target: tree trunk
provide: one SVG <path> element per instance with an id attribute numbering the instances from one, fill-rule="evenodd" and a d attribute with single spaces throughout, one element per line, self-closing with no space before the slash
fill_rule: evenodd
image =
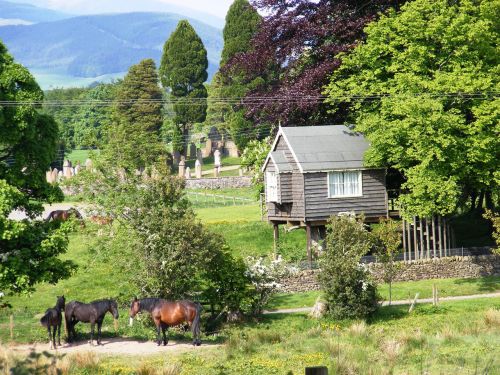
<path id="1" fill-rule="evenodd" d="M 488 190 L 488 191 L 485 192 L 485 205 L 486 209 L 493 211 L 494 209 L 494 205 L 492 197 L 492 192 Z"/>
<path id="2" fill-rule="evenodd" d="M 481 212 L 483 207 L 483 205 L 485 194 L 485 189 L 481 190 L 478 201 L 477 202 L 476 211 Z"/>

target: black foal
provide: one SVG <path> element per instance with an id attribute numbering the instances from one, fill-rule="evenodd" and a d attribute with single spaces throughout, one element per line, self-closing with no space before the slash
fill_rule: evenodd
<path id="1" fill-rule="evenodd" d="M 41 325 L 47 328 L 48 332 L 49 340 L 50 344 L 50 348 L 56 348 L 56 342 L 55 338 L 56 334 L 56 329 L 58 334 L 58 343 L 61 347 L 61 342 L 60 338 L 62 322 L 62 312 L 65 308 L 65 297 L 63 296 L 59 297 L 58 295 L 56 304 L 54 308 L 47 309 L 45 314 L 40 320 Z"/>

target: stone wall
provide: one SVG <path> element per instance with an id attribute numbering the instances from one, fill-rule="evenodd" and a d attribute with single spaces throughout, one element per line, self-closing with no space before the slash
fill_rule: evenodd
<path id="1" fill-rule="evenodd" d="M 186 179 L 186 188 L 191 189 L 213 189 L 236 188 L 248 187 L 252 186 L 251 177 L 247 176 L 237 176 L 233 177 L 206 178 L 196 179 Z"/>
<path id="2" fill-rule="evenodd" d="M 394 281 L 412 281 L 428 279 L 453 278 L 475 278 L 483 276 L 500 276 L 500 256 L 494 255 L 451 257 L 446 258 L 405 262 L 400 262 L 402 266 L 400 272 Z M 320 289 L 317 279 L 318 270 L 304 270 L 281 281 L 283 292 L 300 292 Z M 381 282 L 381 274 L 382 265 L 378 263 L 372 263 L 367 266 L 377 282 Z"/>

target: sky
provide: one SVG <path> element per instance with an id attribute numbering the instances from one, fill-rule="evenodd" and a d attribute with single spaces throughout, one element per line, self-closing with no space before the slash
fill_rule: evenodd
<path id="1" fill-rule="evenodd" d="M 153 10 L 149 8 L 162 4 L 171 5 L 186 8 L 190 8 L 197 11 L 211 14 L 220 18 L 225 18 L 227 11 L 233 0 L 47 0 L 37 1 L 38 5 L 42 3 L 50 8 L 72 13 L 78 13 L 82 12 L 89 13 L 99 13 L 103 11 L 130 11 Z"/>

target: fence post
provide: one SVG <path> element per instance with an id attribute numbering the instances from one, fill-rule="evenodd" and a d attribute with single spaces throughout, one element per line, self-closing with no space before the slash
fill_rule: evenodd
<path id="1" fill-rule="evenodd" d="M 10 337 L 12 341 L 14 338 L 14 317 L 11 313 L 10 318 Z"/>

